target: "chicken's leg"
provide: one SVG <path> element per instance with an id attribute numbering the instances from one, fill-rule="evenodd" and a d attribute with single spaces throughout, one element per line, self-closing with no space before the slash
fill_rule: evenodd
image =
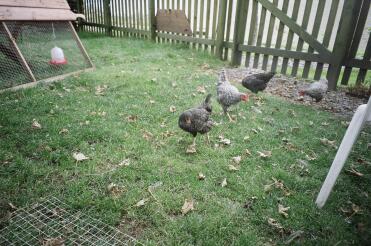
<path id="1" fill-rule="evenodd" d="M 228 112 L 226 113 L 228 117 L 230 122 L 235 122 L 229 114 Z"/>
<path id="2" fill-rule="evenodd" d="M 192 146 L 196 146 L 196 137 L 194 137 Z"/>
<path id="3" fill-rule="evenodd" d="M 210 142 L 209 133 L 206 133 L 207 141 L 208 144 L 210 144 Z"/>

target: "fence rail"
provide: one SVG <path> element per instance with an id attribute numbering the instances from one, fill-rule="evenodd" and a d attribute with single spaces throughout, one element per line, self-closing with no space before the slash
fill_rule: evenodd
<path id="1" fill-rule="evenodd" d="M 316 0 L 78 0 L 78 11 L 85 14 L 87 20 L 82 23 L 82 31 L 96 32 L 115 37 L 130 36 L 141 38 L 148 38 L 161 43 L 185 43 L 196 49 L 203 50 L 213 53 L 221 59 L 230 60 L 232 65 L 249 67 L 275 71 L 284 74 L 306 78 L 318 79 L 326 76 L 329 80 L 329 89 L 336 89 L 338 82 L 346 86 L 352 78 L 356 84 L 371 83 L 366 77 L 368 71 L 371 67 L 371 38 L 369 29 L 364 28 L 370 17 L 370 0 L 332 0 L 328 1 Z M 159 9 L 170 9 L 183 10 L 187 16 L 193 32 L 192 36 L 161 31 L 156 30 L 155 15 Z"/>

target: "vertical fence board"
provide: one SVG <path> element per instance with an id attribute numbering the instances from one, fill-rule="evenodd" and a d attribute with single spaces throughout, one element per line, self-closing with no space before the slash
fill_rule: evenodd
<path id="1" fill-rule="evenodd" d="M 259 24 L 259 28 L 256 45 L 259 46 L 261 46 L 263 37 L 264 26 L 265 24 L 266 14 L 266 10 L 262 5 L 261 10 L 261 14 Z M 260 54 L 256 53 L 255 52 L 254 58 L 254 62 L 253 67 L 256 68 L 257 68 L 259 64 L 259 60 Z"/>
<path id="2" fill-rule="evenodd" d="M 311 35 L 315 38 L 319 37 L 318 36 L 321 24 L 324 11 L 324 9 L 326 1 L 319 1 L 318 6 L 316 11 L 316 15 L 313 28 Z M 309 73 L 311 66 L 311 62 L 309 61 L 305 61 L 305 63 L 302 75 L 303 78 L 308 78 Z M 314 49 L 311 47 L 309 47 L 307 52 L 310 53 L 314 53 Z"/>
<path id="3" fill-rule="evenodd" d="M 354 28 L 356 24 L 358 18 L 359 10 L 361 5 L 361 1 L 357 0 L 346 0 L 344 4 L 342 15 L 340 22 L 339 27 L 336 38 L 333 51 L 333 57 L 332 64 L 330 64 L 328 69 L 327 78 L 329 82 L 329 90 L 336 90 L 337 83 L 340 73 L 342 67 L 341 64 L 344 60 L 346 56 L 347 51 L 350 47 L 354 32 Z"/>
<path id="4" fill-rule="evenodd" d="M 367 19 L 368 13 L 370 6 L 370 0 L 364 0 L 361 9 L 358 20 L 353 39 L 351 45 L 350 50 L 349 50 L 347 55 L 347 59 L 351 59 L 355 57 L 358 49 Z M 352 67 L 345 67 L 343 75 L 341 82 L 341 84 L 345 85 L 348 84 L 352 70 Z M 357 83 L 359 83 L 358 80 Z"/>
<path id="5" fill-rule="evenodd" d="M 281 48 L 283 32 L 284 30 L 284 24 L 280 21 L 277 38 L 276 41 L 275 47 L 276 49 L 280 49 Z M 276 72 L 278 60 L 278 56 L 273 56 L 272 65 L 271 70 L 275 72 Z M 283 13 L 287 13 L 288 9 L 289 0 L 284 0 L 282 10 Z"/>
<path id="6" fill-rule="evenodd" d="M 193 20 L 193 37 L 196 37 L 197 31 L 197 20 L 198 10 L 197 12 L 198 6 L 198 0 L 194 0 L 193 3 L 194 1 L 193 12 L 194 15 Z M 194 43 L 192 43 L 192 47 L 195 48 L 196 46 L 196 44 Z"/>
<path id="7" fill-rule="evenodd" d="M 300 5 L 300 1 L 298 1 L 294 0 L 293 13 L 291 19 L 296 22 L 298 15 Z M 294 32 L 290 30 L 289 31 L 287 41 L 285 49 L 287 50 L 291 50 L 294 36 Z M 281 74 L 286 74 L 287 72 L 287 67 L 289 59 L 290 58 L 284 58 L 282 64 Z"/>
<path id="8" fill-rule="evenodd" d="M 216 29 L 217 17 L 219 2 L 218 0 L 214 0 L 213 3 L 213 12 L 212 29 L 212 33 L 211 37 L 214 41 L 215 40 L 216 34 Z M 215 53 L 215 46 L 213 46 L 215 45 L 211 46 L 211 53 Z"/>
<path id="9" fill-rule="evenodd" d="M 336 16 L 339 4 L 339 0 L 333 0 L 331 4 L 329 15 L 323 40 L 322 44 L 326 47 L 328 47 L 333 30 L 333 28 L 335 21 Z M 324 63 L 317 63 L 317 65 L 314 77 L 315 80 L 319 80 L 321 77 L 323 69 Z"/>
<path id="10" fill-rule="evenodd" d="M 210 26 L 210 22 L 211 24 L 210 20 L 211 4 L 211 0 L 207 0 L 206 7 L 207 12 L 206 15 L 206 23 L 205 38 L 207 39 L 209 38 Z M 205 50 L 208 50 L 208 45 L 205 45 Z"/>
<path id="11" fill-rule="evenodd" d="M 250 23 L 250 27 L 248 39 L 247 43 L 248 45 L 252 45 L 254 42 L 256 35 L 256 31 L 255 29 L 257 21 L 258 15 L 258 4 L 256 0 L 253 0 L 252 3 L 252 9 Z M 249 67 L 250 65 L 250 60 L 251 54 L 250 52 L 246 52 L 245 67 Z"/>
<path id="12" fill-rule="evenodd" d="M 155 0 L 149 0 L 149 13 L 150 17 L 149 22 L 151 34 L 150 36 L 152 41 L 155 42 L 156 40 L 156 27 L 155 10 Z"/>
<path id="13" fill-rule="evenodd" d="M 218 58 L 222 59 L 224 42 L 225 24 L 226 16 L 227 0 L 219 0 L 218 22 L 216 38 L 215 53 Z"/>
<path id="14" fill-rule="evenodd" d="M 226 32 L 225 41 L 228 42 L 230 41 L 230 34 L 231 26 L 232 12 L 233 0 L 229 0 L 228 3 L 228 10 L 226 18 L 227 18 L 226 27 Z M 227 47 L 225 47 L 224 52 L 224 60 L 227 60 L 228 58 L 229 48 Z"/>
<path id="15" fill-rule="evenodd" d="M 370 31 L 369 36 L 366 49 L 362 60 L 365 61 L 365 62 L 370 60 L 371 56 L 371 33 Z M 358 84 L 359 84 L 365 81 L 365 78 L 368 70 L 366 69 L 360 69 L 360 70 L 357 77 L 356 82 Z M 370 83 L 370 87 L 371 89 L 371 85 Z"/>
<path id="16" fill-rule="evenodd" d="M 242 56 L 242 51 L 239 50 L 239 45 L 244 43 L 244 39 L 246 26 L 249 1 L 247 0 L 238 0 L 237 3 L 237 8 L 235 25 L 233 39 L 233 44 L 232 53 L 231 64 L 234 66 L 239 65 L 241 64 Z"/>
<path id="17" fill-rule="evenodd" d="M 265 47 L 271 47 L 271 42 L 273 34 L 273 30 L 275 21 L 275 17 L 271 12 L 270 17 L 269 25 L 268 29 L 267 38 L 266 42 Z M 265 70 L 267 69 L 267 67 L 269 55 L 264 54 L 263 59 L 262 69 Z M 278 0 L 273 0 L 273 3 L 276 7 L 278 4 Z"/>
<path id="18" fill-rule="evenodd" d="M 302 20 L 302 25 L 301 25 L 303 29 L 307 29 L 309 19 L 312 6 L 313 3 L 312 0 L 307 0 L 304 11 L 303 22 Z M 292 76 L 296 76 L 297 74 L 299 63 L 299 59 L 295 59 L 293 65 L 291 74 Z M 302 51 L 304 43 L 304 40 L 299 37 L 298 43 L 297 46 L 296 51 Z"/>
<path id="19" fill-rule="evenodd" d="M 200 2 L 200 12 L 199 29 L 199 38 L 203 38 L 203 33 L 204 33 L 203 29 L 204 17 L 204 5 L 205 1 L 203 0 L 201 1 Z M 199 44 L 198 48 L 201 49 L 202 49 L 202 44 Z"/>

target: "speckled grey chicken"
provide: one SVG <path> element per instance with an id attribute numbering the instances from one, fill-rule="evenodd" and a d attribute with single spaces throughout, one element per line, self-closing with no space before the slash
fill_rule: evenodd
<path id="1" fill-rule="evenodd" d="M 235 86 L 231 85 L 227 77 L 226 70 L 224 69 L 223 68 L 219 75 L 219 78 L 217 86 L 217 100 L 222 107 L 224 112 L 228 117 L 231 122 L 233 121 L 231 117 L 228 112 L 229 107 L 238 103 L 241 101 L 248 101 L 248 96 L 247 94 L 241 93 L 239 91 Z"/>
<path id="2" fill-rule="evenodd" d="M 194 136 L 193 142 L 194 147 L 195 145 L 196 137 L 198 133 L 203 134 L 207 133 L 211 130 L 213 123 L 209 117 L 212 111 L 212 107 L 210 103 L 211 101 L 211 94 L 208 94 L 204 102 L 198 107 L 189 109 L 185 111 L 180 115 L 178 123 L 179 127 L 185 131 L 190 133 Z"/>
<path id="3" fill-rule="evenodd" d="M 309 87 L 299 91 L 299 95 L 302 96 L 307 95 L 316 100 L 316 102 L 318 102 L 322 100 L 326 93 L 328 89 L 328 83 L 327 79 L 319 79 L 321 80 L 312 83 Z"/>
<path id="4" fill-rule="evenodd" d="M 254 93 L 258 93 L 259 91 L 263 91 L 267 86 L 268 82 L 272 79 L 275 74 L 274 72 L 270 72 L 266 73 L 260 73 L 252 75 L 250 75 L 246 77 L 242 80 L 242 85 Z"/>

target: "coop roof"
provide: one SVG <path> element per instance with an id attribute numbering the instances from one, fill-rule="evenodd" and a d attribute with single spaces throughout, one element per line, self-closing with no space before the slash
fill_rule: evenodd
<path id="1" fill-rule="evenodd" d="M 31 20 L 36 21 L 61 20 L 76 20 L 77 17 L 80 17 L 84 18 L 84 16 L 80 14 L 76 14 L 71 11 L 69 6 L 66 0 L 0 0 L 0 21 L 16 20 L 29 21 Z"/>

